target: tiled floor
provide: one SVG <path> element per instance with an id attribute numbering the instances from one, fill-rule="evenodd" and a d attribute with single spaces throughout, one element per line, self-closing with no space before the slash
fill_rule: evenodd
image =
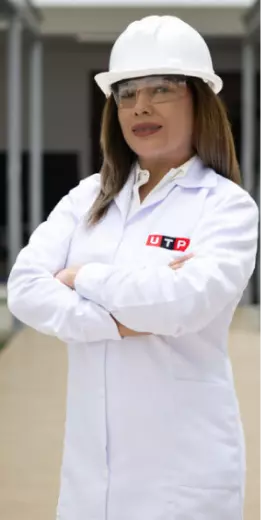
<path id="1" fill-rule="evenodd" d="M 55 520 L 55 512 L 59 483 L 59 469 L 61 458 L 63 429 L 65 409 L 66 360 L 66 350 L 63 344 L 56 340 L 39 334 L 29 329 L 23 329 L 0 354 L 0 520 Z M 258 309 L 239 308 L 235 317 L 230 336 L 230 349 L 236 384 L 246 433 L 248 457 L 248 467 L 245 520 L 260 520 L 259 507 L 259 330 Z"/>

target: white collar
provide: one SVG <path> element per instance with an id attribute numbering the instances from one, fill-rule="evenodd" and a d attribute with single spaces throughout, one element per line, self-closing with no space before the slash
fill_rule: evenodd
<path id="1" fill-rule="evenodd" d="M 195 189 L 202 188 L 214 188 L 217 184 L 218 180 L 218 174 L 212 169 L 204 165 L 204 164 L 197 154 L 195 157 L 195 161 L 189 169 L 188 175 L 175 179 L 174 184 L 186 189 L 186 188 L 190 189 L 195 188 Z M 135 172 L 136 164 L 134 164 L 132 168 L 129 176 L 125 184 L 120 192 L 114 198 L 115 202 L 123 215 L 126 216 L 128 209 L 131 198 L 133 192 L 133 188 L 135 181 Z"/>
<path id="2" fill-rule="evenodd" d="M 177 178 L 185 177 L 191 165 L 194 161 L 196 157 L 197 156 L 194 156 L 191 158 L 178 168 L 171 168 L 169 172 L 165 174 L 163 178 L 161 179 L 160 183 L 165 182 L 170 180 L 171 181 Z M 142 185 L 148 182 L 150 177 L 150 173 L 149 171 L 145 169 L 141 169 L 138 162 L 137 162 L 135 166 L 135 185 Z"/>

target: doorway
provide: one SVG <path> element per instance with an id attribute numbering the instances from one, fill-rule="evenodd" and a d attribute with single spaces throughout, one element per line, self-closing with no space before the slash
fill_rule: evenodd
<path id="1" fill-rule="evenodd" d="M 91 128 L 90 135 L 92 136 L 91 147 L 91 173 L 97 173 L 100 171 L 102 164 L 102 153 L 100 145 L 100 139 L 101 125 L 102 115 L 106 100 L 106 97 L 98 86 L 93 77 L 101 71 L 92 71 L 89 77 L 90 87 L 89 91 L 91 96 L 89 101 L 90 113 L 90 122 Z"/>
<path id="2" fill-rule="evenodd" d="M 78 152 L 58 152 L 45 152 L 43 155 L 43 187 L 42 191 L 43 203 L 43 213 L 42 220 L 45 220 L 58 202 L 65 195 L 74 187 L 78 184 L 79 175 Z M 7 267 L 8 239 L 7 241 L 7 153 L 4 151 L 0 153 L 1 188 L 0 193 L 0 282 L 5 283 L 8 276 Z M 26 245 L 28 241 L 30 233 L 29 226 L 29 152 L 23 152 L 21 160 L 21 165 L 22 173 L 21 177 L 22 205 L 22 217 L 23 227 L 22 246 Z"/>

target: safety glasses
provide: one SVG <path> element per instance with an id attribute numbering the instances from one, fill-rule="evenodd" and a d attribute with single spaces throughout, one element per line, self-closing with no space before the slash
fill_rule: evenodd
<path id="1" fill-rule="evenodd" d="M 133 108 L 136 104 L 138 96 L 141 92 L 145 95 L 148 102 L 153 104 L 166 103 L 178 100 L 185 95 L 187 84 L 186 77 L 182 76 L 152 76 L 123 81 L 112 86 L 112 92 L 116 103 L 119 108 L 126 109 Z"/>

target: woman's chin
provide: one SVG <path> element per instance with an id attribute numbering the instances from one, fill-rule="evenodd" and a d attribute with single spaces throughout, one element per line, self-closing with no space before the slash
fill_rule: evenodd
<path id="1" fill-rule="evenodd" d="M 144 146 L 145 145 L 137 147 L 138 146 L 132 148 L 136 155 L 145 159 L 151 159 L 156 158 L 154 159 L 161 157 L 165 155 L 165 150 L 160 147 L 150 145 Z"/>

